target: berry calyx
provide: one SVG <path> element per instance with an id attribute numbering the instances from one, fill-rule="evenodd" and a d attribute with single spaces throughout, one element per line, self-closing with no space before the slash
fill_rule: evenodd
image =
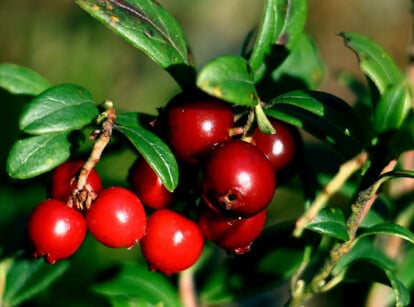
<path id="1" fill-rule="evenodd" d="M 233 116 L 232 107 L 227 103 L 221 100 L 200 92 L 191 91 L 181 93 L 172 98 L 168 103 L 162 114 L 165 136 L 166 140 L 177 159 L 189 163 L 197 163 L 211 150 L 214 145 L 225 140 L 229 139 L 229 132 L 233 125 Z"/>
<path id="2" fill-rule="evenodd" d="M 130 169 L 129 178 L 130 185 L 132 189 L 141 201 L 148 207 L 154 209 L 158 209 L 166 207 L 171 203 L 172 199 L 173 193 L 167 190 L 163 184 L 161 180 L 150 166 L 144 158 L 138 158 Z"/>
<path id="3" fill-rule="evenodd" d="M 31 241 L 35 249 L 35 257 L 44 257 L 47 262 L 52 264 L 59 260 L 67 258 L 74 254 L 78 250 L 85 238 L 87 230 L 86 223 L 83 215 L 77 210 L 69 207 L 60 200 L 48 199 L 37 205 L 30 217 L 28 225 L 28 233 Z"/>
<path id="4" fill-rule="evenodd" d="M 94 238 L 101 243 L 112 248 L 121 248 L 123 247 L 130 248 L 141 240 L 145 232 L 146 226 L 146 216 L 144 208 L 138 197 L 131 191 L 122 187 L 111 187 L 103 190 L 87 212 L 86 217 L 88 229 Z"/>
<path id="5" fill-rule="evenodd" d="M 146 260 L 148 261 L 150 269 L 162 272 L 168 275 L 180 272 L 192 266 L 198 259 L 202 252 L 204 244 L 204 238 L 198 224 L 191 220 L 169 209 L 160 209 L 151 214 L 148 220 L 147 232 L 141 243 L 141 250 Z"/>
<path id="6" fill-rule="evenodd" d="M 222 143 L 217 145 L 205 165 L 205 170 L 202 185 L 202 198 L 211 208 L 217 211 L 221 211 L 236 217 L 248 217 L 256 214 L 265 209 L 271 201 L 276 187 L 276 180 L 273 168 L 270 162 L 263 153 L 252 144 L 240 140 L 234 139 Z"/>

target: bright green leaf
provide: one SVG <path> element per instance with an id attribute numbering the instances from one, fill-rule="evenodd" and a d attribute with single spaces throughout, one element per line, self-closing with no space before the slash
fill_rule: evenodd
<path id="1" fill-rule="evenodd" d="M 345 241 L 349 239 L 346 226 L 345 218 L 341 210 L 336 208 L 325 208 L 319 212 L 317 216 L 315 216 L 305 228 L 319 233 L 323 235 L 329 236 Z"/>
<path id="2" fill-rule="evenodd" d="M 391 223 L 381 223 L 364 230 L 358 237 L 358 240 L 366 236 L 373 235 L 387 235 L 396 236 L 408 241 L 412 243 L 414 243 L 414 234 L 408 229 L 407 228 L 397 224 Z"/>
<path id="3" fill-rule="evenodd" d="M 83 9 L 95 18 L 104 24 L 118 35 L 143 52 L 163 68 L 169 71 L 178 83 L 182 84 L 194 83 L 195 75 L 194 69 L 191 62 L 191 57 L 186 38 L 180 26 L 172 15 L 156 1 L 150 0 L 131 0 L 127 1 L 113 0 L 76 0 L 76 3 Z"/>
<path id="4" fill-rule="evenodd" d="M 158 137 L 143 126 L 140 121 L 140 115 L 136 113 L 118 113 L 115 126 L 114 128 L 127 137 L 133 145 L 149 164 L 160 178 L 166 188 L 170 191 L 174 190 L 178 183 L 178 166 L 175 157 L 167 145 Z"/>
<path id="5" fill-rule="evenodd" d="M 28 68 L 19 65 L 13 64 L 0 64 L 0 86 L 8 91 L 13 94 L 35 95 L 39 94 L 51 86 L 49 82 L 43 77 L 34 71 Z"/>
<path id="6" fill-rule="evenodd" d="M 395 295 L 395 305 L 396 307 L 400 307 L 409 306 L 411 298 L 410 292 L 408 290 L 405 286 L 397 277 L 393 271 L 389 270 L 385 271 L 385 272 L 390 282 Z"/>
<path id="7" fill-rule="evenodd" d="M 272 133 L 276 133 L 276 131 L 269 120 L 264 112 L 262 107 L 261 104 L 257 104 L 255 107 L 255 111 L 256 119 L 258 126 L 261 132 L 269 134 Z"/>
<path id="8" fill-rule="evenodd" d="M 69 84 L 63 84 L 51 88 L 36 97 L 26 106 L 21 115 L 19 124 L 21 130 L 27 133 L 39 135 L 48 133 L 67 132 L 82 128 L 90 123 L 98 114 L 98 110 L 89 92 L 85 89 L 77 85 Z"/>
<path id="9" fill-rule="evenodd" d="M 249 106 L 254 106 L 258 103 L 258 99 L 252 75 L 247 62 L 244 58 L 236 56 L 223 56 L 215 59 L 205 65 L 200 72 L 197 79 L 197 85 L 199 88 L 213 96 L 220 98 L 234 104 Z"/>
<path id="10" fill-rule="evenodd" d="M 116 300 L 119 304 L 119 306 L 136 306 L 136 303 L 144 301 L 152 306 L 158 304 L 165 307 L 177 307 L 181 306 L 179 298 L 175 289 L 168 278 L 159 273 L 149 271 L 147 265 L 136 263 L 122 263 L 118 272 L 113 278 L 94 285 L 92 286 L 93 291 L 108 297 L 111 301 Z"/>
<path id="11" fill-rule="evenodd" d="M 7 162 L 7 172 L 9 176 L 18 179 L 25 179 L 37 176 L 51 170 L 65 161 L 70 157 L 71 142 L 68 139 L 68 134 L 45 134 L 47 135 L 33 136 L 17 140 L 10 150 Z"/>

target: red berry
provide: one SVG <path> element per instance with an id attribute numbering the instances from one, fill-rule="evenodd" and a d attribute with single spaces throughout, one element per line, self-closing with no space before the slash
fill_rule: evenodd
<path id="1" fill-rule="evenodd" d="M 66 202 L 69 198 L 73 191 L 76 187 L 76 181 L 71 180 L 75 177 L 81 169 L 85 161 L 79 160 L 74 160 L 72 161 L 68 161 L 55 168 L 51 175 L 51 180 L 49 188 L 49 196 L 54 199 L 58 199 Z M 101 179 L 99 175 L 94 168 L 89 174 L 87 179 L 87 183 L 89 190 L 96 194 L 100 192 L 102 188 L 102 184 Z"/>
<path id="2" fill-rule="evenodd" d="M 147 231 L 141 243 L 142 252 L 152 270 L 160 271 L 168 275 L 179 272 L 193 265 L 197 260 L 201 254 L 204 244 L 203 235 L 197 223 L 169 209 L 161 209 L 156 211 L 149 217 Z"/>
<path id="3" fill-rule="evenodd" d="M 131 168 L 130 172 L 129 177 L 130 184 L 132 189 L 138 197 L 143 203 L 145 205 L 153 209 L 158 209 L 163 208 L 167 206 L 171 203 L 172 199 L 172 192 L 168 191 L 163 184 L 161 180 L 147 162 L 142 158 L 138 158 L 135 162 Z"/>
<path id="4" fill-rule="evenodd" d="M 80 212 L 75 209 L 69 207 L 60 200 L 49 199 L 42 202 L 35 208 L 30 217 L 28 225 L 28 230 L 29 236 L 35 248 L 35 256 L 40 257 L 44 256 L 47 262 L 54 263 L 58 260 L 68 258 L 78 250 L 82 243 L 85 237 L 87 229 L 84 217 Z"/>
<path id="5" fill-rule="evenodd" d="M 97 241 L 109 247 L 115 248 L 119 248 L 123 247 L 130 248 L 141 240 L 145 232 L 146 226 L 146 216 L 145 211 L 141 202 L 133 192 L 123 187 L 111 187 L 103 190 L 87 212 L 86 216 L 88 229 Z"/>
<path id="6" fill-rule="evenodd" d="M 295 139 L 293 135 L 292 128 L 272 118 L 271 122 L 276 131 L 276 134 L 268 134 L 262 133 L 257 127 L 252 136 L 253 140 L 252 142 L 258 148 L 268 157 L 272 164 L 275 171 L 277 171 L 287 166 L 293 159 L 295 152 L 296 148 Z"/>
<path id="7" fill-rule="evenodd" d="M 229 139 L 229 131 L 233 125 L 233 114 L 231 106 L 223 101 L 200 92 L 182 92 L 173 98 L 167 105 L 163 113 L 165 134 L 166 139 L 177 159 L 190 163 L 197 163 L 209 152 L 214 145 L 225 140 Z"/>
<path id="8" fill-rule="evenodd" d="M 210 210 L 203 210 L 200 215 L 199 220 L 200 227 L 207 238 L 230 253 L 238 254 L 242 254 L 249 251 L 252 243 L 261 233 L 264 227 L 266 219 L 266 211 L 264 210 L 248 218 L 241 219 L 229 217 Z"/>
<path id="9" fill-rule="evenodd" d="M 271 201 L 273 196 L 276 185 L 276 181 L 274 171 L 270 162 L 263 153 L 252 144 L 239 140 L 234 139 L 222 143 L 216 147 L 209 159 L 206 163 L 204 177 L 202 183 L 202 196 L 205 202 L 212 208 L 219 211 L 224 211 L 236 217 L 249 217 L 265 209 Z"/>

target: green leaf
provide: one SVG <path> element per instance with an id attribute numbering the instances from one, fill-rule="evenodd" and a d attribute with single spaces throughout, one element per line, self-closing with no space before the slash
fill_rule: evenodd
<path id="1" fill-rule="evenodd" d="M 71 144 L 68 138 L 68 134 L 45 134 L 47 135 L 33 136 L 17 140 L 10 150 L 7 162 L 7 173 L 12 177 L 18 179 L 25 179 L 37 176 L 51 170 L 65 161 L 70 157 Z"/>
<path id="2" fill-rule="evenodd" d="M 383 48 L 368 38 L 362 35 L 350 32 L 342 32 L 340 35 L 344 40 L 346 46 L 353 50 L 356 54 L 359 60 L 360 69 L 371 79 L 379 90 L 380 94 L 384 94 L 388 86 L 398 83 L 405 77 L 389 55 Z"/>
<path id="3" fill-rule="evenodd" d="M 199 73 L 197 80 L 197 86 L 204 91 L 211 95 L 238 105 L 253 106 L 257 105 L 258 99 L 252 75 L 248 63 L 244 58 L 237 56 L 221 56 L 211 61 L 204 66 Z"/>
<path id="4" fill-rule="evenodd" d="M 305 228 L 324 235 L 336 238 L 345 241 L 349 239 L 346 226 L 345 218 L 341 210 L 336 208 L 325 208 L 320 211 L 316 217 L 315 216 Z"/>
<path id="5" fill-rule="evenodd" d="M 395 295 L 395 306 L 398 307 L 409 306 L 411 298 L 410 293 L 403 283 L 399 280 L 393 271 L 389 270 L 385 271 L 385 272 L 390 282 Z"/>
<path id="6" fill-rule="evenodd" d="M 0 86 L 8 91 L 13 94 L 37 95 L 51 86 L 49 82 L 43 77 L 34 71 L 28 68 L 19 65 L 6 63 L 8 64 L 0 64 Z"/>
<path id="7" fill-rule="evenodd" d="M 228 290 L 226 285 L 228 284 L 230 276 L 229 269 L 227 266 L 217 266 L 214 270 L 210 272 L 203 284 L 200 290 L 200 299 L 203 305 L 218 305 L 227 303 L 233 301 L 235 298 L 235 294 Z"/>
<path id="8" fill-rule="evenodd" d="M 123 302 L 124 303 L 117 306 L 135 306 L 139 301 L 141 304 L 143 300 L 152 306 L 158 304 L 159 306 L 172 307 L 176 307 L 181 306 L 179 298 L 175 289 L 167 278 L 163 275 L 159 273 L 149 271 L 147 265 L 136 263 L 122 263 L 116 275 L 112 278 L 97 284 L 93 285 L 92 290 L 107 297 L 112 300 L 115 300 L 119 303 Z M 127 302 L 131 304 L 124 304 Z"/>
<path id="9" fill-rule="evenodd" d="M 89 92 L 85 89 L 77 85 L 69 84 L 63 84 L 51 88 L 36 97 L 26 106 L 21 115 L 19 124 L 21 130 L 27 133 L 39 135 L 41 134 L 61 132 L 68 132 L 82 128 L 90 123 L 98 114 L 98 110 Z"/>
<path id="10" fill-rule="evenodd" d="M 114 128 L 127 137 L 129 140 L 153 169 L 159 177 L 165 186 L 169 191 L 173 191 L 176 187 L 178 183 L 178 166 L 175 157 L 169 148 L 161 139 L 151 132 L 146 129 L 140 121 L 140 114 L 136 113 L 118 113 L 116 120 L 116 124 Z"/>
<path id="11" fill-rule="evenodd" d="M 359 123 L 351 107 L 344 101 L 337 97 L 327 93 L 312 91 L 301 91 L 299 90 L 286 93 L 278 96 L 269 102 L 271 107 L 265 110 L 266 114 L 305 130 L 331 145 L 341 154 L 347 158 L 351 158 L 361 151 L 362 145 L 359 139 L 360 132 Z"/>
<path id="12" fill-rule="evenodd" d="M 61 276 L 69 267 L 69 263 L 66 261 L 60 261 L 53 265 L 46 264 L 42 258 L 37 260 L 18 260 L 13 263 L 7 272 L 5 292 L 4 291 L 2 306 L 5 307 L 17 306 L 24 302 L 48 287 Z"/>
<path id="13" fill-rule="evenodd" d="M 403 123 L 412 107 L 412 93 L 411 88 L 407 81 L 405 80 L 398 83 L 390 85 L 385 91 L 381 97 L 375 109 L 374 118 L 374 126 L 376 134 L 398 129 Z"/>
<path id="14" fill-rule="evenodd" d="M 373 235 L 387 235 L 396 236 L 408 241 L 412 243 L 414 243 L 414 234 L 408 229 L 400 225 L 392 223 L 380 223 L 382 224 L 378 224 L 366 229 L 360 234 L 359 235 L 357 239 L 358 240 L 366 236 Z"/>
<path id="15" fill-rule="evenodd" d="M 258 126 L 261 132 L 269 134 L 271 133 L 275 133 L 276 131 L 264 112 L 262 107 L 261 104 L 257 104 L 255 107 L 255 111 L 256 119 Z"/>
<path id="16" fill-rule="evenodd" d="M 127 1 L 115 0 L 76 0 L 76 3 L 83 9 L 132 45 L 143 52 L 163 68 L 169 71 L 176 80 L 181 84 L 194 83 L 195 75 L 194 69 L 191 62 L 191 57 L 186 38 L 180 26 L 171 14 L 156 1 L 150 0 L 131 0 Z"/>

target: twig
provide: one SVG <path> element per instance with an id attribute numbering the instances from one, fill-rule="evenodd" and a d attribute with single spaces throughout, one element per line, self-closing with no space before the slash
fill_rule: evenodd
<path id="1" fill-rule="evenodd" d="M 196 297 L 194 281 L 193 271 L 190 267 L 190 269 L 185 270 L 179 274 L 179 278 L 178 283 L 179 292 L 182 304 L 185 307 L 197 307 L 197 301 Z"/>

